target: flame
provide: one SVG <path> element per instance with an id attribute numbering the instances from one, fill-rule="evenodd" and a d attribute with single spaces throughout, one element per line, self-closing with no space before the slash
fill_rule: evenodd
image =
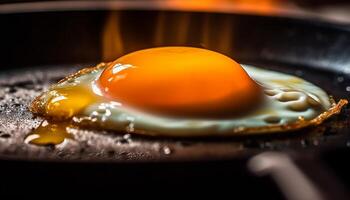
<path id="1" fill-rule="evenodd" d="M 205 47 L 206 48 L 210 49 L 210 15 L 208 14 L 206 14 L 203 21 L 202 26 L 202 31 L 201 46 Z"/>
<path id="2" fill-rule="evenodd" d="M 232 18 L 230 16 L 226 16 L 222 21 L 222 22 L 220 25 L 220 27 L 221 33 L 217 43 L 218 43 L 217 50 L 224 53 L 227 53 L 232 51 L 231 47 L 232 47 L 233 30 Z"/>
<path id="3" fill-rule="evenodd" d="M 181 13 L 176 15 L 175 17 L 176 19 L 170 27 L 168 24 L 169 20 L 171 20 L 170 18 L 166 16 L 164 12 L 160 12 L 160 13 L 157 18 L 155 30 L 154 42 L 155 46 L 159 46 L 163 45 L 166 41 L 166 36 L 170 34 L 167 33 L 171 32 L 172 40 L 172 42 L 178 45 L 185 45 L 187 40 L 191 17 L 189 13 Z"/>
<path id="4" fill-rule="evenodd" d="M 190 15 L 187 13 L 183 13 L 178 16 L 178 24 L 174 27 L 182 27 L 177 29 L 175 37 L 175 42 L 178 44 L 184 44 L 186 42 L 188 34 L 189 27 L 190 21 Z"/>
<path id="5" fill-rule="evenodd" d="M 209 13 L 203 15 L 198 26 L 198 18 L 192 18 L 193 14 L 189 12 L 182 12 L 169 14 L 165 11 L 159 11 L 154 23 L 154 31 L 151 39 L 153 43 L 149 44 L 153 46 L 176 45 L 197 45 L 223 53 L 230 54 L 232 51 L 233 33 L 234 25 L 231 16 L 225 16 L 218 19 L 213 16 L 209 11 L 224 10 L 231 12 L 239 11 L 240 12 L 250 12 L 260 14 L 276 14 L 280 12 L 281 4 L 285 0 L 200 0 L 172 0 L 156 1 L 152 1 L 155 7 L 159 6 L 165 8 L 174 8 L 175 10 L 190 11 L 207 11 Z M 125 53 L 143 48 L 149 45 L 139 44 L 138 40 L 129 39 L 134 37 L 132 32 L 123 39 L 121 33 L 121 18 L 122 12 L 109 12 L 106 18 L 102 34 L 102 55 L 103 61 L 110 61 L 114 60 Z M 198 35 L 199 38 L 193 37 L 193 34 Z"/>
<path id="6" fill-rule="evenodd" d="M 165 24 L 165 13 L 163 12 L 161 12 L 158 16 L 156 24 L 155 37 L 155 45 L 157 46 L 161 46 L 163 44 L 164 40 Z"/>
<path id="7" fill-rule="evenodd" d="M 269 14 L 279 12 L 281 6 L 284 1 L 282 0 L 200 0 L 202 1 L 194 0 L 168 0 L 163 3 L 169 7 L 173 7 L 178 9 L 189 10 L 207 11 L 218 10 L 224 10 L 228 11 L 237 10 L 244 12 L 251 12 L 263 14 Z"/>
<path id="8" fill-rule="evenodd" d="M 123 55 L 124 50 L 122 36 L 121 37 L 120 24 L 120 14 L 117 12 L 110 12 L 108 15 L 104 25 L 102 41 L 102 56 L 104 61 L 112 61 L 116 59 L 119 56 Z"/>

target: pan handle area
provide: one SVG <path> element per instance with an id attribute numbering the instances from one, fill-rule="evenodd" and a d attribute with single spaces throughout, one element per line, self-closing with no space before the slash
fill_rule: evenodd
<path id="1" fill-rule="evenodd" d="M 328 200 L 335 199 L 344 200 L 349 198 L 344 187 L 330 171 L 323 163 L 313 158 L 305 156 L 295 159 L 286 153 L 274 152 L 265 152 L 252 157 L 248 162 L 248 169 L 256 175 L 259 176 L 270 176 L 275 182 L 285 197 L 290 200 Z"/>

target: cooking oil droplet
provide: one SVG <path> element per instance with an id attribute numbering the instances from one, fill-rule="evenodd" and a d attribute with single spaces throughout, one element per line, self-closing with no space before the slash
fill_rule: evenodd
<path id="1" fill-rule="evenodd" d="M 172 150 L 167 146 L 163 146 L 161 149 L 161 153 L 162 153 L 166 155 L 170 155 L 172 152 Z"/>
<path id="2" fill-rule="evenodd" d="M 16 93 L 17 91 L 18 90 L 14 87 L 9 87 L 5 89 L 5 92 L 10 93 Z"/>
<path id="3" fill-rule="evenodd" d="M 131 142 L 132 141 L 131 136 L 130 134 L 124 134 L 121 138 L 117 138 L 116 141 L 118 144 L 127 144 Z"/>
<path id="4" fill-rule="evenodd" d="M 123 139 L 127 140 L 131 140 L 131 135 L 129 134 L 124 134 L 123 137 Z"/>
<path id="5" fill-rule="evenodd" d="M 72 127 L 72 125 L 66 122 L 49 122 L 45 120 L 35 129 L 29 134 L 26 136 L 24 142 L 26 143 L 38 145 L 43 146 L 51 145 L 55 145 L 59 144 L 63 142 L 67 139 L 72 139 L 73 137 L 69 132 L 68 134 L 68 129 Z"/>
<path id="6" fill-rule="evenodd" d="M 350 92 L 350 86 L 347 86 L 346 89 L 347 92 Z"/>

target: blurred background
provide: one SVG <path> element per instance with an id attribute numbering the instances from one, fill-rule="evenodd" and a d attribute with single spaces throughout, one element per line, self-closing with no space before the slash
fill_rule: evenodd
<path id="1" fill-rule="evenodd" d="M 72 4 L 90 4 L 94 2 L 103 2 L 106 4 L 112 4 L 116 2 L 122 2 L 128 4 L 147 4 L 158 5 L 159 7 L 168 8 L 188 10 L 211 11 L 234 12 L 253 13 L 267 15 L 290 15 L 294 16 L 318 18 L 331 21 L 335 23 L 339 23 L 350 24 L 350 1 L 344 0 L 121 0 L 115 1 L 111 0 L 99 1 L 83 1 L 79 0 L 73 1 L 71 0 Z M 39 0 L 35 1 L 29 0 L 1 0 L 0 4 L 36 3 L 40 2 L 43 6 L 46 3 L 51 3 L 54 1 L 58 4 L 62 2 L 68 3 L 65 1 L 58 1 L 58 0 L 49 1 Z"/>

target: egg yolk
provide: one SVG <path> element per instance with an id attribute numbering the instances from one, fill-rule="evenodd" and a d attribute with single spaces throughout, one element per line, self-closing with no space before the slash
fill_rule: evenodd
<path id="1" fill-rule="evenodd" d="M 73 137 L 72 135 L 68 133 L 67 129 L 72 127 L 72 125 L 66 122 L 54 123 L 49 123 L 49 122 L 45 120 L 34 130 L 28 135 L 27 135 L 25 139 L 25 143 L 29 143 L 39 145 L 54 145 L 62 143 L 64 140 L 68 139 L 72 139 Z"/>
<path id="2" fill-rule="evenodd" d="M 56 118 L 65 119 L 71 118 L 93 102 L 98 99 L 92 95 L 94 94 L 90 92 L 87 88 L 81 87 L 68 87 L 56 89 L 51 91 L 51 97 L 48 101 L 45 111 L 47 116 L 51 116 Z"/>
<path id="3" fill-rule="evenodd" d="M 256 82 L 252 80 L 239 64 L 230 58 L 222 54 L 205 49 L 189 47 L 161 47 L 137 51 L 121 57 L 108 65 L 99 78 L 97 82 L 103 95 L 126 106 L 140 110 L 171 115 L 177 115 L 214 116 L 224 114 L 234 114 L 241 113 L 259 104 L 261 92 L 261 88 Z"/>

